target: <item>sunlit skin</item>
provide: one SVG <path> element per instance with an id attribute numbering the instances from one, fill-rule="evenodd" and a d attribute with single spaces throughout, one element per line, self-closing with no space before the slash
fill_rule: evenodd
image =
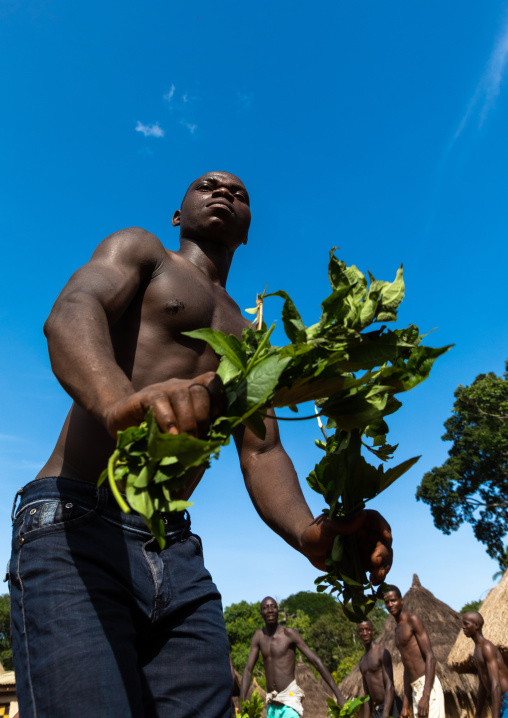
<path id="1" fill-rule="evenodd" d="M 499 649 L 490 641 L 484 637 L 482 632 L 483 624 L 483 618 L 479 612 L 468 612 L 463 615 L 462 622 L 462 629 L 465 636 L 472 639 L 475 645 L 474 652 L 474 660 L 478 671 L 479 679 L 478 693 L 475 711 L 475 718 L 481 718 L 486 699 L 490 698 L 492 718 L 500 718 L 502 696 L 508 691 L 508 670 Z"/>
<path id="2" fill-rule="evenodd" d="M 418 718 L 427 718 L 429 710 L 429 699 L 434 680 L 436 663 L 429 637 L 424 625 L 418 616 L 403 611 L 403 599 L 394 591 L 389 591 L 384 594 L 385 608 L 396 620 L 395 636 L 396 645 L 400 652 L 404 669 L 404 697 L 401 718 L 409 718 L 412 700 L 412 693 L 411 684 L 419 678 L 425 675 L 425 683 L 423 693 L 417 707 Z"/>
<path id="3" fill-rule="evenodd" d="M 359 662 L 359 666 L 362 676 L 365 695 L 369 695 L 371 700 L 362 706 L 361 718 L 368 718 L 373 713 L 375 705 L 383 704 L 382 718 L 389 718 L 395 695 L 393 680 L 393 669 L 391 656 L 388 650 L 383 646 L 374 642 L 374 628 L 370 620 L 357 624 L 357 632 L 366 652 Z"/>
<path id="4" fill-rule="evenodd" d="M 182 332 L 207 326 L 239 337 L 248 322 L 226 290 L 226 282 L 235 250 L 247 241 L 251 215 L 249 195 L 242 181 L 228 172 L 207 172 L 191 184 L 171 223 L 180 230 L 180 249 L 175 252 L 165 249 L 156 236 L 136 226 L 114 233 L 100 243 L 89 262 L 73 275 L 57 299 L 44 328 L 54 373 L 74 401 L 52 455 L 37 476 L 63 476 L 95 483 L 114 449 L 117 431 L 141 422 L 151 407 L 162 431 L 203 436 L 211 419 L 220 413 L 224 400 L 221 381 L 216 374 L 219 358 L 206 343 L 183 336 Z M 391 536 L 389 524 L 376 511 L 362 511 L 351 517 L 333 523 L 323 516 L 314 519 L 303 497 L 293 465 L 281 445 L 276 421 L 266 420 L 266 439 L 260 440 L 244 427 L 236 431 L 235 440 L 245 483 L 255 507 L 263 520 L 292 546 L 303 553 L 318 569 L 325 569 L 325 558 L 337 533 L 355 533 L 365 567 L 377 584 L 383 581 L 392 563 Z M 175 498 L 189 499 L 204 473 L 199 469 Z"/>
<path id="5" fill-rule="evenodd" d="M 345 699 L 327 669 L 317 655 L 309 648 L 300 635 L 295 629 L 279 625 L 278 620 L 279 612 L 277 602 L 271 597 L 266 597 L 261 603 L 260 611 L 266 627 L 256 631 L 253 637 L 247 663 L 242 676 L 240 699 L 245 700 L 251 681 L 253 670 L 260 652 L 263 660 L 268 692 L 275 691 L 279 692 L 285 689 L 295 678 L 296 654 L 296 648 L 306 657 L 320 674 L 332 691 L 340 706 L 344 705 Z"/>

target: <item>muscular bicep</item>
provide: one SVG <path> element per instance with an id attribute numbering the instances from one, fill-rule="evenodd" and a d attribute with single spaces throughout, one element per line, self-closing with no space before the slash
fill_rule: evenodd
<path id="1" fill-rule="evenodd" d="M 285 455 L 285 452 L 281 444 L 280 439 L 277 421 L 275 417 L 275 413 L 273 409 L 268 409 L 266 413 L 271 418 L 266 418 L 264 422 L 266 433 L 263 439 L 256 436 L 252 431 L 242 424 L 235 431 L 234 438 L 240 460 L 242 470 L 248 470 L 250 466 L 255 460 L 268 455 L 276 455 L 279 451 Z"/>
<path id="2" fill-rule="evenodd" d="M 260 650 L 258 634 L 254 634 L 253 638 L 251 642 L 251 645 L 247 662 L 246 667 L 249 671 L 252 671 L 256 663 L 259 656 L 259 650 Z"/>
<path id="3" fill-rule="evenodd" d="M 118 320 L 132 300 L 144 279 L 152 274 L 163 261 L 165 256 L 165 251 L 160 242 L 154 235 L 139 228 L 131 228 L 114 233 L 101 242 L 94 252 L 89 262 L 75 272 L 60 294 L 48 319 L 47 328 L 63 314 L 72 310 L 73 305 L 87 303 L 92 313 L 89 319 L 93 319 L 93 304 L 100 306 L 106 314 L 110 327 Z"/>

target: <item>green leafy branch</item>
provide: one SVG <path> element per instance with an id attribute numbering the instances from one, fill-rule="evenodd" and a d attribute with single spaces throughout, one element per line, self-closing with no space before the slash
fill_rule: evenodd
<path id="1" fill-rule="evenodd" d="M 389 469 L 371 464 L 363 457 L 365 452 L 381 462 L 391 459 L 397 447 L 387 443 L 388 426 L 385 419 L 402 405 L 395 395 L 413 388 L 426 379 L 435 360 L 451 347 L 435 348 L 423 346 L 417 326 L 411 325 L 404 329 L 389 330 L 384 322 L 394 322 L 405 291 L 401 266 L 393 282 L 378 281 L 369 275 L 370 281 L 354 266 L 348 267 L 336 258 L 332 248 L 328 270 L 332 292 L 321 304 L 322 311 L 319 322 L 307 328 L 290 296 L 285 291 L 258 295 L 255 310 L 256 324 L 243 330 L 241 338 L 208 328 L 185 332 L 187 336 L 207 342 L 220 357 L 218 372 L 223 382 L 227 401 L 224 414 L 213 422 L 204 438 L 160 433 L 151 411 L 140 427 L 132 427 L 119 434 L 116 450 L 99 482 L 108 480 L 123 510 L 130 507 L 141 514 L 162 547 L 164 543 L 164 526 L 161 513 L 182 510 L 192 504 L 173 497 L 188 484 L 198 471 L 203 471 L 229 441 L 236 427 L 242 424 L 263 440 L 268 409 L 287 407 L 297 414 L 299 404 L 312 401 L 333 434 L 316 444 L 326 453 L 307 478 L 311 487 L 322 495 L 329 507 L 324 511 L 333 519 L 357 511 L 407 471 L 418 460 L 418 456 Z M 349 617 L 358 620 L 374 606 L 375 592 L 365 596 L 365 588 L 370 589 L 353 537 L 337 537 L 327 563 L 328 573 L 317 580 L 319 591 L 330 587 L 340 598 Z M 275 324 L 267 329 L 262 316 L 264 299 L 277 296 L 283 299 L 282 320 L 289 343 L 282 347 L 272 346 L 270 340 Z M 121 481 L 125 487 L 125 501 L 118 491 L 116 484 Z M 381 326 L 366 331 L 374 322 Z"/>
<path id="2" fill-rule="evenodd" d="M 332 699 L 327 697 L 328 711 L 327 716 L 331 718 L 344 718 L 354 716 L 357 714 L 362 705 L 370 700 L 370 696 L 366 696 L 362 697 L 358 697 L 354 699 L 348 700 L 342 708 Z"/>

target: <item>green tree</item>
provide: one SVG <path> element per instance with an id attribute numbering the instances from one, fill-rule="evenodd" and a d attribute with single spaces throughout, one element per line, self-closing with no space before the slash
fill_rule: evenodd
<path id="1" fill-rule="evenodd" d="M 301 591 L 289 596 L 280 602 L 279 610 L 289 616 L 296 615 L 298 610 L 307 615 L 312 622 L 318 619 L 323 613 L 337 611 L 337 601 L 328 593 L 318 593 L 315 591 Z"/>
<path id="2" fill-rule="evenodd" d="M 260 602 L 252 603 L 245 601 L 232 604 L 224 609 L 224 615 L 227 633 L 231 651 L 231 659 L 234 667 L 241 675 L 247 662 L 252 638 L 256 630 L 263 627 L 264 623 L 260 614 Z M 264 673 L 261 661 L 259 659 L 253 671 L 253 676 L 264 688 L 265 684 Z"/>
<path id="3" fill-rule="evenodd" d="M 470 523 L 477 539 L 485 545 L 488 555 L 497 560 L 501 569 L 506 569 L 506 555 L 503 539 L 508 530 L 508 360 L 503 378 L 492 373 L 478 375 L 473 383 L 466 387 L 460 385 L 455 392 L 455 401 L 452 415 L 445 423 L 446 432 L 442 440 L 453 442 L 448 459 L 440 466 L 425 474 L 415 496 L 430 506 L 435 526 L 446 534 L 458 529 L 464 522 Z"/>
<path id="4" fill-rule="evenodd" d="M 479 600 L 475 600 L 465 604 L 460 611 L 461 615 L 467 612 L 478 612 L 482 602 Z"/>
<path id="5" fill-rule="evenodd" d="M 9 594 L 0 595 L 0 661 L 5 670 L 13 670 L 12 651 L 11 645 L 10 624 L 10 601 Z"/>

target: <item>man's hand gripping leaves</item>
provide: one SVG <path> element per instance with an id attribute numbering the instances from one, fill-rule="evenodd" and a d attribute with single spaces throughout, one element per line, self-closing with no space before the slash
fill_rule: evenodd
<path id="1" fill-rule="evenodd" d="M 353 515 L 410 468 L 419 458 L 413 458 L 385 471 L 383 464 L 372 466 L 362 454 L 368 452 L 382 462 L 389 460 L 397 447 L 386 443 L 388 428 L 385 417 L 399 409 L 402 404 L 394 395 L 412 388 L 427 378 L 435 360 L 451 347 L 431 348 L 422 345 L 418 328 L 412 324 L 407 329 L 388 330 L 385 323 L 395 321 L 404 293 L 402 267 L 398 270 L 394 282 L 377 281 L 369 273 L 370 283 L 355 266 L 347 267 L 331 250 L 328 272 L 332 292 L 322 303 L 322 313 L 319 323 L 306 327 L 289 294 L 281 290 L 263 297 L 278 296 L 283 299 L 282 320 L 289 343 L 284 347 L 272 346 L 269 341 L 275 325 L 267 329 L 261 318 L 262 298 L 257 299 L 257 326 L 244 329 L 241 339 L 208 328 L 187 332 L 187 336 L 207 341 L 221 358 L 218 373 L 223 381 L 227 402 L 224 414 L 213 421 L 206 436 L 201 440 L 184 434 L 174 435 L 160 432 L 150 411 L 143 425 L 119 433 L 117 448 L 100 480 L 108 479 L 124 511 L 128 509 L 116 487 L 116 481 L 124 480 L 128 505 L 141 514 L 162 546 L 164 542 L 164 526 L 159 513 L 185 509 L 190 503 L 172 500 L 171 493 L 184 487 L 197 467 L 205 467 L 229 441 L 234 428 L 242 422 L 259 437 L 264 438 L 267 409 L 287 407 L 297 413 L 299 403 L 313 401 L 333 434 L 316 444 L 326 453 L 307 479 L 310 486 L 323 496 L 329 507 L 324 512 L 332 519 Z M 337 536 L 327 563 L 328 573 L 317 580 L 319 591 L 331 586 L 341 599 L 346 613 L 351 619 L 360 620 L 374 606 L 376 594 L 365 595 L 364 588 L 372 588 L 363 569 L 362 548 L 352 536 Z M 367 330 L 375 322 L 380 326 Z"/>

